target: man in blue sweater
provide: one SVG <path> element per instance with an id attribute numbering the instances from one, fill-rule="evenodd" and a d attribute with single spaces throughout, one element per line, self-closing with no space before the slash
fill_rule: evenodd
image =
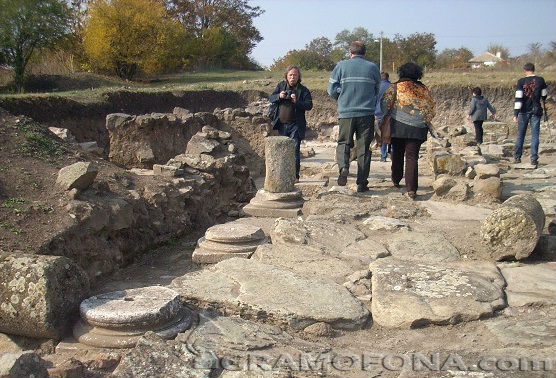
<path id="1" fill-rule="evenodd" d="M 374 117 L 376 98 L 381 78 L 378 67 L 373 63 L 365 59 L 366 48 L 363 43 L 356 41 L 350 45 L 350 59 L 340 61 L 335 67 L 329 80 L 328 94 L 337 100 L 339 119 L 339 135 L 336 153 L 339 170 L 338 185 L 346 186 L 350 162 L 349 158 L 350 150 L 354 144 L 352 136 L 356 135 L 357 159 L 358 168 L 357 175 L 357 192 L 368 192 L 368 179 L 370 168 L 371 155 L 369 147 L 374 135 Z"/>

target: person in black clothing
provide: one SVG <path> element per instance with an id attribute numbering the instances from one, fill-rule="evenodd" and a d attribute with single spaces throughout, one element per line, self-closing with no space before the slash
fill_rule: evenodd
<path id="1" fill-rule="evenodd" d="M 523 66 L 526 77 L 518 80 L 515 96 L 514 115 L 514 121 L 518 126 L 518 132 L 515 144 L 514 159 L 514 163 L 520 163 L 522 154 L 523 145 L 528 125 L 531 124 L 531 165 L 538 166 L 538 151 L 539 143 L 540 123 L 543 112 L 543 108 L 541 105 L 541 99 L 545 102 L 547 95 L 547 87 L 544 78 L 535 75 L 535 66 L 531 63 L 527 63 Z"/>
<path id="2" fill-rule="evenodd" d="M 301 84 L 301 72 L 297 66 L 289 66 L 285 72 L 285 80 L 278 83 L 275 89 L 268 99 L 272 103 L 276 103 L 279 105 L 278 114 L 278 120 L 273 128 L 278 130 L 280 136 L 287 136 L 295 140 L 295 151 L 296 179 L 299 180 L 300 164 L 300 145 L 305 136 L 306 124 L 305 111 L 311 110 L 313 106 L 311 93 L 306 87 Z"/>
<path id="3" fill-rule="evenodd" d="M 496 119 L 496 112 L 495 108 L 491 105 L 487 99 L 482 96 L 482 91 L 479 87 L 475 87 L 472 91 L 473 98 L 472 99 L 468 114 L 468 119 L 471 119 L 474 125 L 475 129 L 475 140 L 478 145 L 483 144 L 483 123 L 487 118 L 487 108 L 493 114 L 493 118 Z"/>

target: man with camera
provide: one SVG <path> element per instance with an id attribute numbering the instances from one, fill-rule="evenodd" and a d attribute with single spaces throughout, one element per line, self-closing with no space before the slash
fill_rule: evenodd
<path id="1" fill-rule="evenodd" d="M 336 65 L 329 80 L 328 94 L 337 100 L 338 105 L 339 125 L 340 129 L 336 154 L 339 170 L 338 185 L 346 186 L 350 160 L 350 150 L 353 146 L 353 137 L 355 133 L 357 143 L 357 192 L 368 192 L 368 178 L 370 170 L 371 155 L 369 147 L 374 135 L 374 115 L 377 95 L 381 78 L 378 67 L 373 63 L 365 59 L 366 47 L 361 41 L 355 41 L 349 46 L 350 59 L 341 61 Z"/>
<path id="2" fill-rule="evenodd" d="M 531 155 L 530 153 L 531 164 L 536 168 L 538 164 L 538 151 L 539 143 L 540 123 L 543 112 L 543 108 L 541 105 L 541 98 L 544 104 L 547 97 L 547 86 L 543 77 L 535 76 L 535 66 L 531 63 L 526 63 L 523 68 L 526 76 L 518 80 L 515 96 L 514 111 L 514 121 L 518 126 L 518 131 L 515 144 L 514 159 L 514 163 L 520 163 L 524 141 L 528 125 L 531 124 Z"/>
<path id="3" fill-rule="evenodd" d="M 300 165 L 300 145 L 305 136 L 306 124 L 305 111 L 311 110 L 313 106 L 311 93 L 306 87 L 301 84 L 301 72 L 297 66 L 289 66 L 284 73 L 285 80 L 278 83 L 275 89 L 268 99 L 272 104 L 278 104 L 277 118 L 273 128 L 278 130 L 280 136 L 287 136 L 296 141 L 295 148 L 296 180 L 299 181 Z"/>

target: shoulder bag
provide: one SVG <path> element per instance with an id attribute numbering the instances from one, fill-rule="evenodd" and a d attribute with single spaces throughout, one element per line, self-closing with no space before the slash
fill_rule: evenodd
<path id="1" fill-rule="evenodd" d="M 388 109 L 387 113 L 383 117 L 381 121 L 378 126 L 377 131 L 375 132 L 375 136 L 378 145 L 387 144 L 391 144 L 391 125 L 392 119 L 391 114 L 393 107 L 392 109 Z M 394 101 L 394 107 L 397 97 L 397 84 L 393 84 L 395 87 L 394 92 L 395 90 Z"/>

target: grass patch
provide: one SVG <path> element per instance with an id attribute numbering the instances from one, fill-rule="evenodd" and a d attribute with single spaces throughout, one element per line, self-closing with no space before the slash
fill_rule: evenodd
<path id="1" fill-rule="evenodd" d="M 27 201 L 23 198 L 11 197 L 5 200 L 2 205 L 5 208 L 15 208 L 18 204 L 22 204 L 26 202 Z"/>
<path id="2" fill-rule="evenodd" d="M 14 233 L 14 234 L 19 235 L 23 232 L 12 224 L 7 222 L 5 222 L 1 224 L 2 228 Z"/>
<path id="3" fill-rule="evenodd" d="M 18 135 L 20 132 L 24 139 L 24 143 L 19 148 L 19 152 L 25 155 L 34 157 L 44 161 L 47 161 L 53 158 L 60 157 L 67 153 L 67 148 L 63 143 L 59 141 L 45 128 L 32 122 L 24 122 L 18 126 Z"/>

